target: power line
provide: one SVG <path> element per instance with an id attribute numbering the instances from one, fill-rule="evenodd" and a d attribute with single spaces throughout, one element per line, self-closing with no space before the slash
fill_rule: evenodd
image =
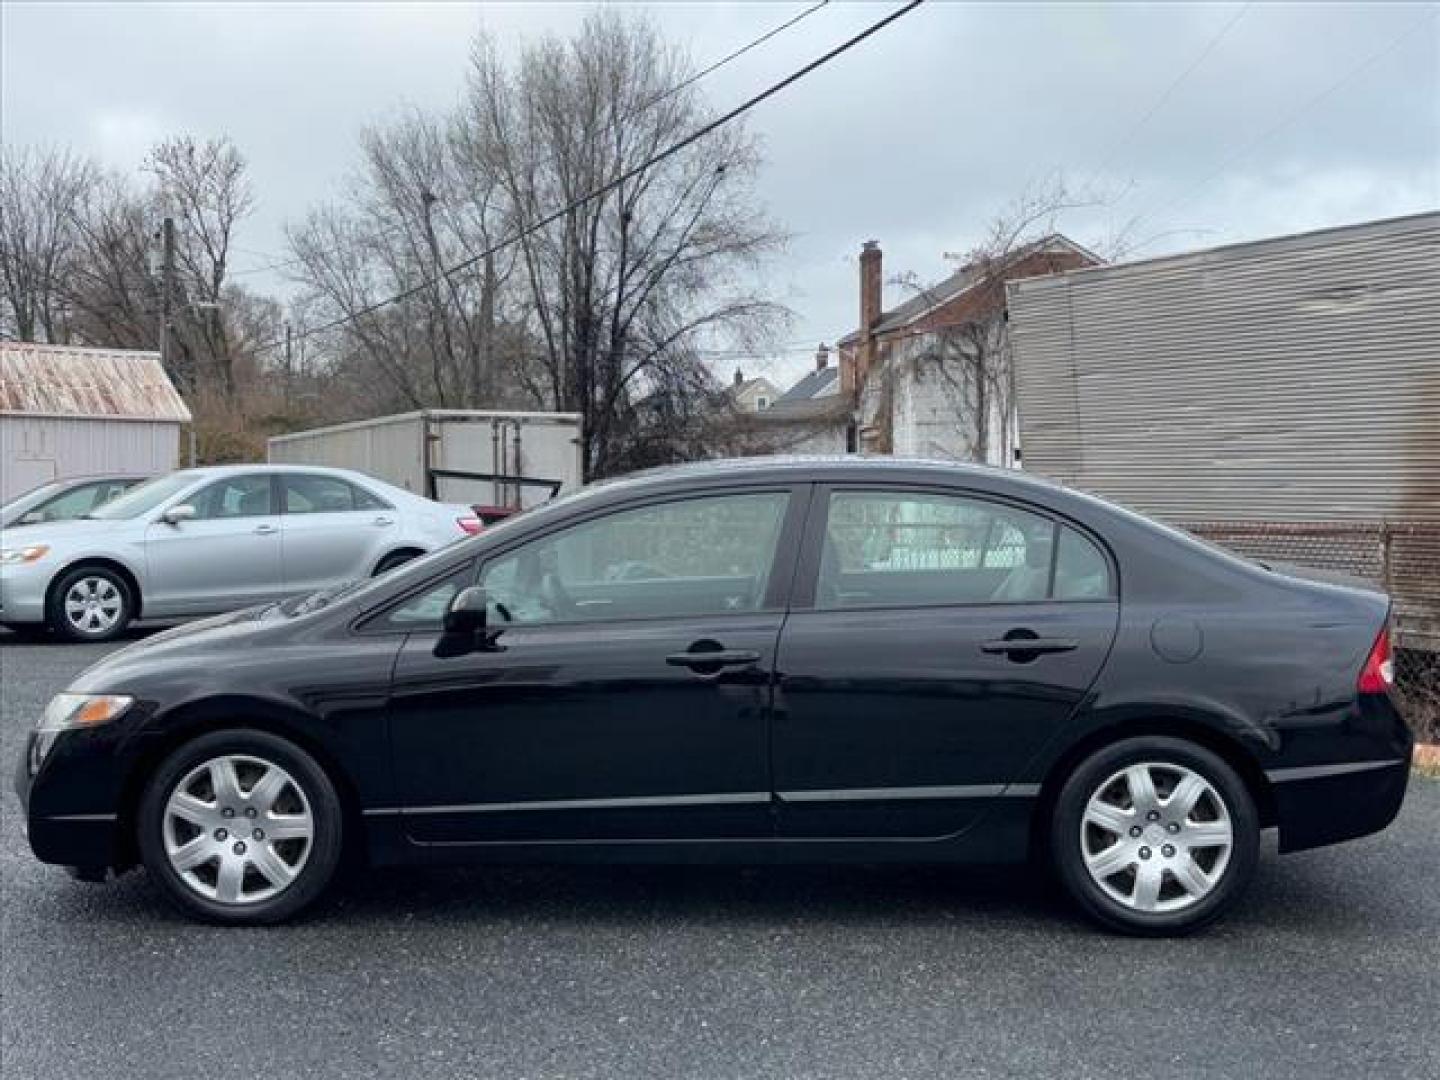
<path id="1" fill-rule="evenodd" d="M 1208 43 L 1189 65 L 1172 81 L 1141 118 L 1107 152 L 1093 175 L 1098 176 L 1103 174 L 1116 157 L 1121 153 L 1159 112 L 1182 84 L 1194 73 L 1225 39 L 1253 5 L 1253 0 L 1244 4 Z"/>
<path id="2" fill-rule="evenodd" d="M 802 21 L 829 4 L 831 0 L 819 0 L 808 8 L 694 73 L 675 85 L 642 103 L 620 120 L 620 124 L 628 122 L 693 85 Z M 246 276 L 270 272 L 299 264 L 305 261 L 297 256 L 267 264 L 232 272 L 231 277 Z M 399 231 L 400 225 L 381 232 L 382 236 Z"/>
<path id="3" fill-rule="evenodd" d="M 504 239 L 407 289 L 297 335 L 300 341 L 357 320 L 376 311 L 424 292 L 439 281 L 479 263 L 488 257 L 530 236 L 574 210 L 595 200 L 716 131 L 835 59 L 920 6 L 925 0 L 911 0 L 906 4 L 788 76 L 625 172 Z M 283 344 L 283 338 L 257 346 L 255 352 L 264 352 Z"/>
<path id="4" fill-rule="evenodd" d="M 1285 115 L 1282 119 L 1228 157 L 1211 173 L 1177 197 L 1153 210 L 1142 210 L 1132 221 L 1129 227 L 1132 231 L 1145 218 L 1165 213 L 1186 204 L 1223 174 L 1233 165 L 1296 121 L 1299 117 L 1340 90 L 1373 65 L 1409 39 L 1424 23 L 1436 17 L 1437 11 L 1433 9 L 1405 28 L 1401 33 L 1353 67 L 1338 79 Z"/>

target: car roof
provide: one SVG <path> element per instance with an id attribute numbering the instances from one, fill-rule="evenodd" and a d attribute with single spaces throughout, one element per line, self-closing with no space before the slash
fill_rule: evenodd
<path id="1" fill-rule="evenodd" d="M 192 467 L 176 471 L 199 478 L 221 478 L 240 474 L 299 473 L 330 474 L 349 478 L 376 479 L 353 469 L 339 467 L 296 464 L 255 463 L 248 464 L 217 465 Z"/>
<path id="2" fill-rule="evenodd" d="M 722 459 L 651 468 L 591 485 L 614 493 L 623 490 L 730 480 L 741 482 L 802 481 L 951 482 L 970 480 L 1009 485 L 1053 495 L 1069 490 L 1051 481 L 1019 470 L 939 459 L 912 457 L 872 457 L 854 454 L 831 455 L 777 455 Z"/>

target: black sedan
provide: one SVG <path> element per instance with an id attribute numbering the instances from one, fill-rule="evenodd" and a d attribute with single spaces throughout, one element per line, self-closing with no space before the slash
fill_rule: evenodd
<path id="1" fill-rule="evenodd" d="M 1393 820 L 1405 792 L 1412 739 L 1392 700 L 1386 596 L 1245 562 L 1112 505 L 1017 474 L 932 463 L 763 459 L 662 470 L 592 487 L 368 582 L 182 627 L 128 646 L 87 671 L 45 711 L 18 771 L 34 854 L 93 878 L 139 863 L 182 909 L 220 923 L 270 923 L 294 914 L 324 891 L 344 856 L 372 864 L 468 861 L 1047 861 L 1080 907 L 1107 925 L 1136 933 L 1176 933 L 1207 924 L 1235 902 L 1254 872 L 1261 829 L 1276 826 L 1285 852 L 1373 833 Z"/>

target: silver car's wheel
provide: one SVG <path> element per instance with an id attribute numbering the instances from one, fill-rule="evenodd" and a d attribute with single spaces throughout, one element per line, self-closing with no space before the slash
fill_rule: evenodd
<path id="1" fill-rule="evenodd" d="M 114 630 L 124 614 L 126 600 L 118 586 L 109 577 L 96 574 L 86 574 L 72 581 L 65 591 L 62 603 L 63 616 L 67 624 L 78 636 L 93 637 L 108 635 Z"/>
<path id="2" fill-rule="evenodd" d="M 1083 863 L 1091 878 L 1109 897 L 1130 910 L 1147 914 L 1181 912 L 1205 899 L 1223 879 L 1235 843 L 1231 812 L 1217 787 L 1192 769 L 1163 761 L 1141 761 L 1115 772 L 1094 790 L 1084 808 L 1079 839 Z"/>
<path id="3" fill-rule="evenodd" d="M 163 811 L 163 842 L 165 855 L 176 876 L 200 897 L 226 905 L 251 905 L 280 896 L 299 877 L 309 857 L 315 834 L 315 819 L 306 793 L 289 772 L 275 763 L 256 756 L 229 754 L 207 760 L 187 772 L 171 791 Z"/>

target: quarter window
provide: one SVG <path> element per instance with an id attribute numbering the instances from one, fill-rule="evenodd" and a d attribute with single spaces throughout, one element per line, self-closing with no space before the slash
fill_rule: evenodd
<path id="1" fill-rule="evenodd" d="M 1057 555 L 1053 593 L 1055 600 L 1070 600 L 1106 598 L 1112 595 L 1109 566 L 1105 557 L 1092 541 L 1068 526 L 1061 529 Z"/>
<path id="2" fill-rule="evenodd" d="M 788 496 L 783 493 L 758 493 L 689 499 L 618 512 L 529 543 L 488 564 L 481 575 L 497 623 L 543 624 L 552 622 L 716 615 L 756 610 L 763 605 Z"/>
<path id="3" fill-rule="evenodd" d="M 832 495 L 815 602 L 821 609 L 1029 602 L 1051 599 L 1085 599 L 1109 596 L 1108 565 L 1089 540 L 1042 515 L 984 499 L 917 493 L 879 492 L 837 492 Z M 1056 554 L 1065 554 L 1065 570 L 1061 588 L 1054 588 Z"/>
<path id="4" fill-rule="evenodd" d="M 241 517 L 264 516 L 274 513 L 271 478 L 268 474 L 251 474 L 226 478 L 204 488 L 189 501 L 195 506 L 197 519 L 215 519 Z"/>

